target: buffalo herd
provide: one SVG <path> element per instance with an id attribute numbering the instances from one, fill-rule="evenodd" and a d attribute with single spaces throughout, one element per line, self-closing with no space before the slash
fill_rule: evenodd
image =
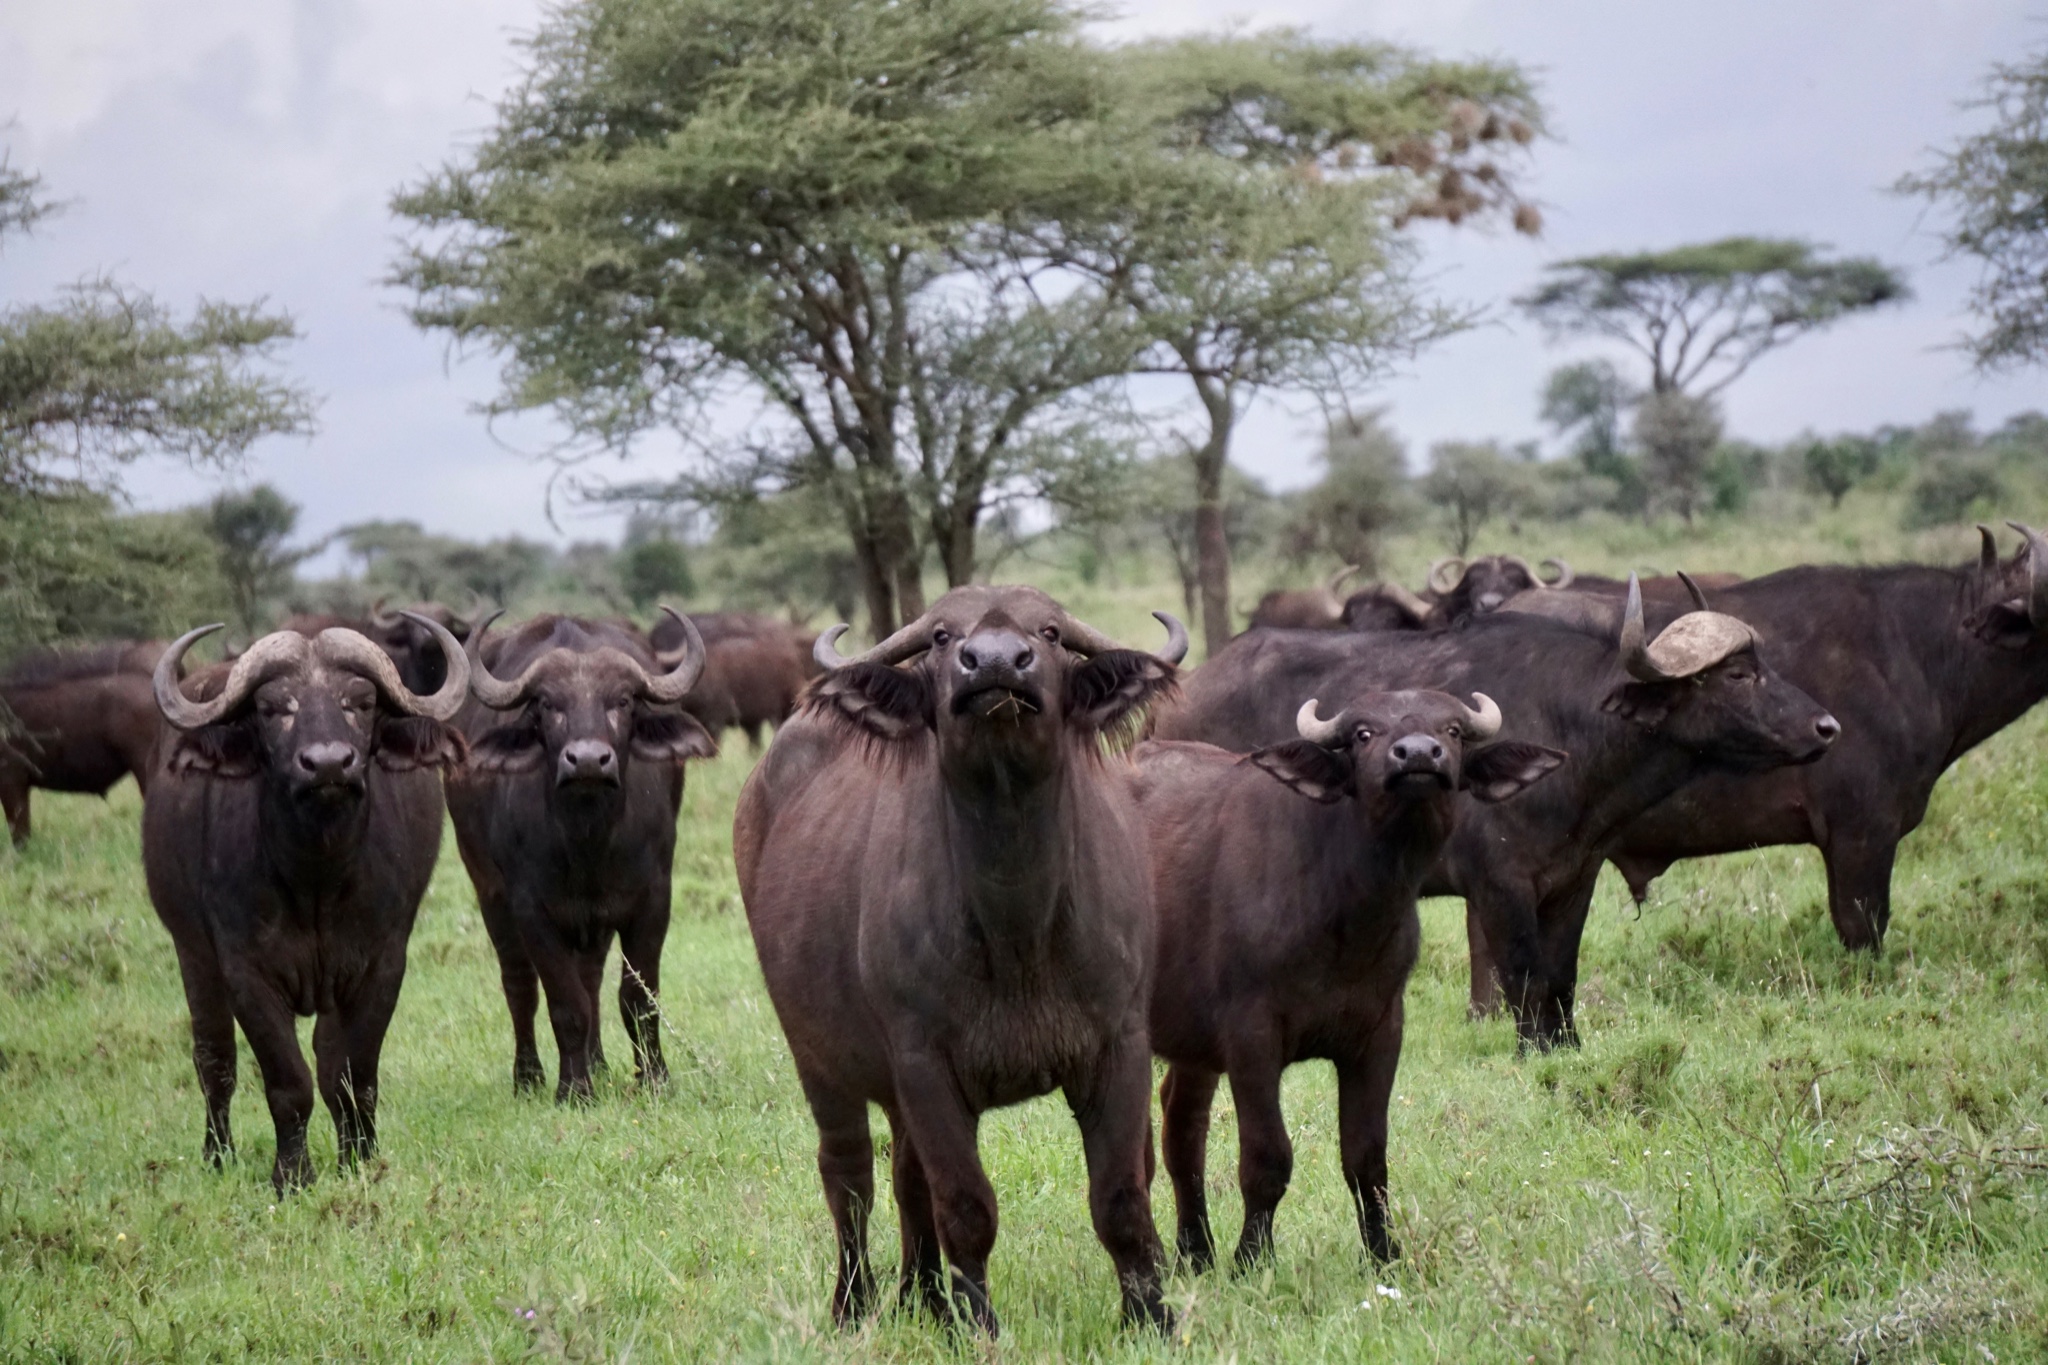
<path id="1" fill-rule="evenodd" d="M 887 1119 L 904 1303 L 995 1333 L 989 1274 L 998 1207 L 975 1140 L 982 1113 L 1059 1090 L 1079 1129 L 1092 1225 L 1114 1268 L 1127 1322 L 1164 1326 L 1163 1247 L 1152 1216 L 1152 1066 L 1162 1060 L 1160 1151 L 1176 1204 L 1175 1253 L 1193 1271 L 1214 1263 L 1205 1174 L 1211 1104 L 1226 1077 L 1238 1116 L 1241 1267 L 1269 1258 L 1293 1159 L 1279 1082 L 1295 1061 L 1328 1059 L 1338 1075 L 1338 1155 L 1370 1256 L 1399 1255 L 1387 1224 L 1388 1117 L 1425 894 L 1465 901 L 1474 1015 L 1507 1010 L 1527 1050 L 1573 1044 L 1580 943 L 1601 865 L 1613 862 L 1638 900 L 1674 861 L 1775 844 L 1814 844 L 1825 858 L 1831 919 L 1846 948 L 1879 950 L 1889 921 L 1892 860 L 1944 770 L 2048 694 L 2048 538 L 2015 523 L 2022 544 L 1954 568 L 1806 566 L 1748 580 L 1722 575 L 1599 578 L 1510 556 L 1438 561 L 1421 591 L 1379 582 L 1339 597 L 1349 566 L 1313 588 L 1266 595 L 1246 632 L 1186 674 L 1187 632 L 1168 614 L 1157 652 L 1120 645 L 1033 587 L 959 587 L 864 653 L 749 612 L 664 613 L 656 626 L 546 614 L 499 633 L 433 605 L 354 618 L 301 616 L 188 677 L 187 652 L 203 636 L 26 656 L 0 676 L 0 794 L 16 844 L 29 838 L 28 789 L 104 792 L 127 773 L 144 789 L 143 869 L 184 978 L 210 1160 L 230 1154 L 237 1024 L 255 1053 L 276 1134 L 276 1188 L 312 1180 L 306 1135 L 317 1089 L 347 1165 L 374 1151 L 379 1058 L 405 972 L 408 940 L 449 820 L 496 956 L 512 1029 L 515 1090 L 544 1084 L 534 1019 L 544 996 L 556 1047 L 556 1100 L 589 1103 L 602 1066 L 599 990 L 614 939 L 623 961 L 618 1001 L 640 1084 L 664 1082 L 658 991 L 686 761 L 715 755 L 720 730 L 779 727 L 740 793 L 732 835 L 738 881 L 763 975 L 818 1132 L 818 1170 L 838 1245 L 833 1315 L 858 1321 L 879 1297 L 866 1243 L 875 1187 L 870 1105 Z M 294 1020 L 314 1017 L 309 1072 Z"/>

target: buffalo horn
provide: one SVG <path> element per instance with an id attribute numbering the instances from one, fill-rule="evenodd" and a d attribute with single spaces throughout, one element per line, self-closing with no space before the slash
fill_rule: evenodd
<path id="1" fill-rule="evenodd" d="M 1358 572 L 1359 566 L 1354 564 L 1346 564 L 1329 576 L 1325 581 L 1324 588 L 1327 593 L 1334 597 L 1342 584 Z"/>
<path id="2" fill-rule="evenodd" d="M 495 677 L 484 663 L 482 657 L 482 643 L 491 626 L 504 611 L 501 607 L 483 618 L 470 633 L 463 650 L 467 659 L 470 690 L 483 705 L 498 710 L 509 710 L 523 703 L 541 662 L 538 658 L 514 680 L 506 681 Z"/>
<path id="3" fill-rule="evenodd" d="M 462 646 L 441 623 L 410 611 L 400 611 L 393 618 L 409 620 L 427 629 L 439 643 L 447 664 L 447 675 L 437 692 L 422 698 L 404 684 L 389 654 L 357 631 L 336 627 L 323 630 L 315 642 L 315 650 L 327 661 L 347 666 L 374 682 L 390 705 L 404 713 L 440 721 L 451 720 L 460 709 L 468 696 L 471 666 Z"/>
<path id="4" fill-rule="evenodd" d="M 2030 624 L 2039 629 L 2048 624 L 2048 539 L 2029 526 L 2009 520 L 2008 524 L 2025 538 L 2027 546 L 2028 584 L 2027 613 Z"/>
<path id="5" fill-rule="evenodd" d="M 844 623 L 833 626 L 819 635 L 813 646 L 813 658 L 827 673 L 858 663 L 898 664 L 927 649 L 931 628 L 928 612 L 863 653 L 852 656 L 842 656 L 836 649 L 836 641 L 851 627 Z"/>
<path id="6" fill-rule="evenodd" d="M 1518 555 L 1504 555 L 1497 558 L 1503 564 L 1519 568 L 1534 587 L 1540 588 L 1546 586 L 1543 580 L 1525 558 Z"/>
<path id="7" fill-rule="evenodd" d="M 1980 571 L 1988 574 L 1998 567 L 1998 549 L 1994 531 L 1985 524 L 1979 523 L 1975 525 L 1981 537 L 1979 564 Z"/>
<path id="8" fill-rule="evenodd" d="M 1645 682 L 1667 682 L 1694 676 L 1755 641 L 1755 631 L 1735 617 L 1708 610 L 1688 612 L 1660 633 L 1655 642 L 1646 642 L 1640 583 L 1631 573 L 1619 647 L 1623 665 L 1630 676 Z"/>
<path id="9" fill-rule="evenodd" d="M 197 702 L 186 697 L 179 684 L 179 669 L 184 654 L 195 642 L 223 628 L 219 622 L 191 630 L 174 641 L 159 660 L 152 674 L 153 689 L 159 708 L 172 727 L 189 731 L 213 724 L 235 708 L 272 673 L 303 660 L 309 644 L 305 637 L 291 631 L 279 631 L 257 640 L 236 659 L 220 694 L 209 701 Z"/>
<path id="10" fill-rule="evenodd" d="M 1485 694 L 1474 691 L 1473 698 L 1479 708 L 1465 707 L 1465 737 L 1476 742 L 1484 742 L 1493 738 L 1499 731 L 1503 722 L 1502 714 L 1497 704 Z"/>
<path id="11" fill-rule="evenodd" d="M 1677 570 L 1676 575 L 1686 588 L 1694 603 L 1696 611 L 1710 611 L 1704 592 L 1693 578 L 1683 570 Z"/>
<path id="12" fill-rule="evenodd" d="M 380 629 L 388 629 L 399 624 L 404 613 L 400 612 L 385 612 L 384 607 L 387 598 L 380 596 L 373 603 L 369 612 L 369 622 Z"/>
<path id="13" fill-rule="evenodd" d="M 642 671 L 642 691 L 647 698 L 658 703 L 671 703 L 679 701 L 689 692 L 703 672 L 709 655 L 698 629 L 690 618 L 663 604 L 660 609 L 680 625 L 685 638 L 683 647 L 675 651 L 662 653 L 656 657 L 666 666 L 672 658 L 676 661 L 666 672 L 651 676 Z"/>
<path id="14" fill-rule="evenodd" d="M 1297 732 L 1301 738 L 1326 747 L 1334 746 L 1340 742 L 1343 732 L 1342 715 L 1328 719 L 1319 718 L 1317 714 L 1318 701 L 1312 697 L 1299 708 L 1296 718 Z"/>
<path id="15" fill-rule="evenodd" d="M 1061 643 L 1071 652 L 1086 657 L 1124 647 L 1094 628 L 1062 612 Z M 1169 664 L 1177 666 L 1185 657 L 1189 648 L 1189 637 L 1183 624 L 1169 613 L 1157 611 L 1151 613 L 1168 631 L 1167 645 L 1154 656 Z"/>
<path id="16" fill-rule="evenodd" d="M 1377 590 L 1380 595 L 1393 603 L 1410 616 L 1416 625 L 1421 625 L 1432 612 L 1432 605 L 1396 581 L 1388 580 L 1381 583 Z"/>
<path id="17" fill-rule="evenodd" d="M 1440 594 L 1448 594 L 1454 589 L 1462 577 L 1466 562 L 1461 556 L 1451 556 L 1438 559 L 1431 565 L 1426 578 L 1426 587 Z M 1446 576 L 1444 572 L 1452 566 L 1456 566 L 1456 572 Z"/>
<path id="18" fill-rule="evenodd" d="M 1554 590 L 1562 590 L 1570 587 L 1575 580 L 1575 573 L 1570 564 L 1559 557 L 1547 557 L 1541 562 L 1545 566 L 1555 566 L 1558 574 L 1554 579 L 1543 585 Z"/>

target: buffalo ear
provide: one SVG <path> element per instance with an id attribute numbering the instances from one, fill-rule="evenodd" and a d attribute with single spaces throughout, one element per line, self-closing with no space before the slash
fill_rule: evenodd
<path id="1" fill-rule="evenodd" d="M 387 718 L 379 725 L 375 757 L 379 766 L 386 771 L 403 772 L 423 767 L 437 768 L 463 765 L 468 755 L 468 745 L 461 732 L 431 718 L 407 716 Z"/>
<path id="2" fill-rule="evenodd" d="M 1097 731 L 1113 730 L 1131 721 L 1142 707 L 1176 691 L 1177 669 L 1149 652 L 1117 649 L 1098 653 L 1078 664 L 1067 677 L 1066 715 L 1071 722 L 1082 728 Z"/>
<path id="3" fill-rule="evenodd" d="M 247 779 L 261 771 L 263 757 L 260 741 L 253 728 L 242 720 L 227 723 L 208 725 L 192 731 L 174 733 L 169 761 L 170 770 L 175 773 L 197 773 L 224 779 Z"/>
<path id="4" fill-rule="evenodd" d="M 467 765 L 471 771 L 484 773 L 520 774 L 532 771 L 540 765 L 545 755 L 539 732 L 530 720 L 522 717 L 519 722 L 494 728 L 468 743 Z"/>
<path id="5" fill-rule="evenodd" d="M 804 708 L 881 739 L 895 741 L 934 725 L 932 694 L 923 673 L 871 662 L 848 664 L 822 676 L 811 684 Z"/>
<path id="6" fill-rule="evenodd" d="M 698 720 L 687 714 L 642 711 L 635 714 L 630 740 L 630 753 L 634 759 L 649 762 L 673 762 L 679 764 L 690 758 L 716 758 L 719 751 L 715 739 Z"/>
<path id="7" fill-rule="evenodd" d="M 2032 642 L 2036 634 L 2021 599 L 2015 599 L 2007 602 L 1991 604 L 1972 614 L 1964 623 L 1964 628 L 1984 643 L 2007 649 L 2020 649 Z"/>
<path id="8" fill-rule="evenodd" d="M 1619 686 L 1602 702 L 1602 710 L 1619 715 L 1646 729 L 1656 729 L 1670 713 L 1675 703 L 1675 683 L 1645 683 L 1632 681 Z"/>
<path id="9" fill-rule="evenodd" d="M 1482 802 L 1493 803 L 1508 799 L 1541 779 L 1564 763 L 1569 756 L 1563 751 L 1530 743 L 1511 741 L 1491 745 L 1465 756 L 1462 766 L 1463 788 Z"/>
<path id="10" fill-rule="evenodd" d="M 1256 750 L 1245 759 L 1297 793 L 1320 803 L 1330 804 L 1356 792 L 1353 768 L 1341 756 L 1312 741 L 1296 739 Z"/>

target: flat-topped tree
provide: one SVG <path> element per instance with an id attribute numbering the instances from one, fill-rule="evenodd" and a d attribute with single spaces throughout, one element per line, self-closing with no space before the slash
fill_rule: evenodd
<path id="1" fill-rule="evenodd" d="M 1815 245 L 1800 240 L 1733 237 L 1656 252 L 1586 256 L 1551 265 L 1544 284 L 1518 302 L 1554 336 L 1597 336 L 1621 342 L 1649 362 L 1651 391 L 1711 398 L 1732 383 L 1766 352 L 1853 315 L 1910 297 L 1901 273 L 1870 257 L 1827 259 Z"/>

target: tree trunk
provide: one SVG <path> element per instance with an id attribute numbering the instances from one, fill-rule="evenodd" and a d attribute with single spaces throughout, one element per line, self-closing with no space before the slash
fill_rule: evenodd
<path id="1" fill-rule="evenodd" d="M 1230 551 L 1227 537 L 1224 479 L 1235 412 L 1231 394 L 1220 385 L 1198 378 L 1195 383 L 1210 417 L 1209 440 L 1191 451 L 1197 494 L 1194 518 L 1195 546 L 1205 657 L 1213 657 L 1233 636 L 1230 602 Z"/>

